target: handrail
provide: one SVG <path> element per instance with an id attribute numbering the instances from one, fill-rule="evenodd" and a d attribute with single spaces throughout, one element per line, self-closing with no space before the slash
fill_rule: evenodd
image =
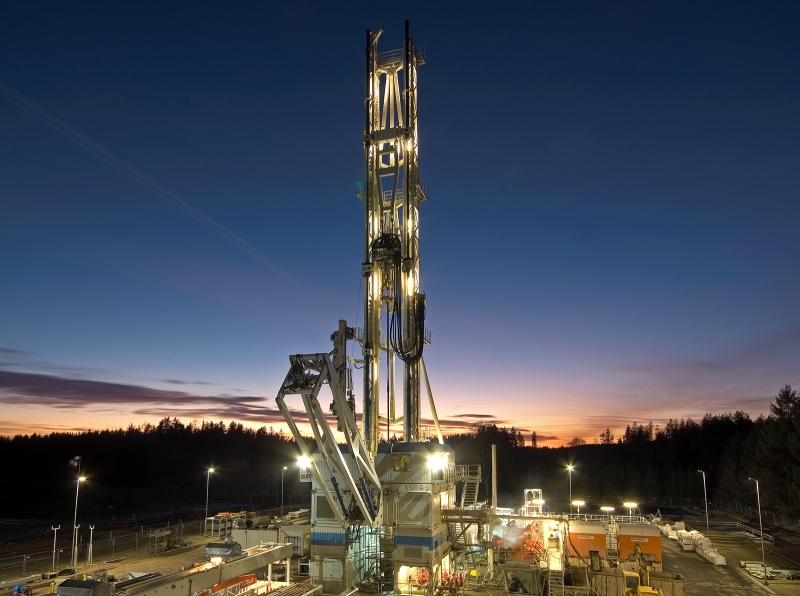
<path id="1" fill-rule="evenodd" d="M 775 537 L 771 535 L 764 533 L 759 530 L 738 522 L 736 522 L 736 527 L 743 529 L 751 533 L 756 536 L 758 536 L 766 540 L 771 541 L 774 545 L 775 541 Z"/>

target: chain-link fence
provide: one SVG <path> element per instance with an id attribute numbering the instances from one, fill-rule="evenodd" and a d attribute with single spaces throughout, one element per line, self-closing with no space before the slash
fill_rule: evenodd
<path id="1" fill-rule="evenodd" d="M 759 516 L 759 511 L 757 507 L 741 503 L 736 501 L 709 499 L 708 505 L 711 510 L 734 512 L 748 519 L 757 520 Z M 652 499 L 652 503 L 641 503 L 641 505 L 649 505 L 659 507 L 686 507 L 704 511 L 704 503 L 703 499 L 692 498 L 664 497 Z M 793 531 L 800 531 L 800 519 L 761 509 L 761 516 L 763 523 Z"/>
<path id="2" fill-rule="evenodd" d="M 165 525 L 139 525 L 127 529 L 95 531 L 91 535 L 91 559 L 93 563 L 110 562 L 119 557 L 129 557 L 133 553 L 148 554 L 148 547 L 152 546 L 150 553 L 156 550 L 155 544 L 158 536 L 163 541 L 164 532 L 168 531 L 171 538 L 180 543 L 194 539 L 199 539 L 203 534 L 203 519 L 198 520 L 169 522 Z M 58 535 L 58 541 L 54 549 L 51 542 L 48 548 L 43 548 L 40 541 L 28 552 L 21 548 L 22 553 L 11 556 L 0 557 L 0 577 L 6 578 L 23 577 L 48 571 L 57 571 L 71 566 L 72 533 L 64 533 L 68 535 L 62 541 L 62 535 Z M 77 568 L 87 565 L 89 559 L 89 546 L 87 529 L 83 526 L 78 541 Z M 269 509 L 245 512 L 248 519 L 263 518 L 271 518 L 281 514 L 281 507 Z M 282 509 L 284 515 L 300 509 L 309 509 L 310 503 L 287 505 Z"/>

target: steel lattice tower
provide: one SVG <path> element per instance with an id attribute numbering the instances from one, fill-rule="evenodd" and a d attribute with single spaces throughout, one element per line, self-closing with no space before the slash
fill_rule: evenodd
<path id="1" fill-rule="evenodd" d="M 420 378 L 422 349 L 426 342 L 425 319 L 425 298 L 420 286 L 419 207 L 427 197 L 427 191 L 419 175 L 418 163 L 419 149 L 417 129 L 417 67 L 424 63 L 424 55 L 418 52 L 409 34 L 406 20 L 403 49 L 380 54 L 376 46 L 383 30 L 367 31 L 366 57 L 364 150 L 365 154 L 365 181 L 359 196 L 364 203 L 364 251 L 362 273 L 364 280 L 364 384 L 362 429 L 369 451 L 376 454 L 379 437 L 379 411 L 381 352 L 388 357 L 389 404 L 384 420 L 394 421 L 394 380 L 395 356 L 403 362 L 403 410 L 404 442 L 414 442 L 420 439 Z"/>

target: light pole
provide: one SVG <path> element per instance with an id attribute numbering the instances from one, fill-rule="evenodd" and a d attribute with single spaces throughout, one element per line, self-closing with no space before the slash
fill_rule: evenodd
<path id="1" fill-rule="evenodd" d="M 708 505 L 706 483 L 706 473 L 702 470 L 698 470 L 698 473 L 701 473 L 703 477 L 704 497 L 705 511 L 707 531 L 707 537 L 711 538 L 710 537 L 709 523 L 708 510 Z"/>
<path id="2" fill-rule="evenodd" d="M 281 501 L 280 518 L 284 517 L 283 516 L 284 498 L 284 476 L 286 469 L 287 471 L 287 466 L 283 466 L 282 468 L 281 481 Z"/>
<path id="3" fill-rule="evenodd" d="M 585 502 L 580 500 L 576 500 L 578 501 L 572 501 L 572 503 L 571 504 L 577 507 L 577 512 L 579 516 L 580 513 L 580 507 L 585 505 Z"/>
<path id="4" fill-rule="evenodd" d="M 71 559 L 71 567 L 74 569 L 77 565 L 76 541 L 77 535 L 77 527 L 76 523 L 77 517 L 77 512 L 79 489 L 81 482 L 85 481 L 85 477 L 81 476 L 77 478 L 76 487 L 76 494 L 74 514 L 73 527 L 72 552 Z"/>
<path id="5" fill-rule="evenodd" d="M 632 510 L 638 507 L 638 504 L 634 502 L 625 502 L 624 504 L 623 502 L 623 507 L 628 508 L 629 512 L 629 517 L 632 517 Z"/>
<path id="6" fill-rule="evenodd" d="M 759 481 L 751 477 L 749 480 L 756 482 L 757 497 L 759 516 L 759 525 L 761 537 L 762 563 L 763 568 L 764 572 L 764 577 L 765 585 L 769 584 L 768 583 L 767 576 L 767 570 L 765 562 L 765 555 L 763 535 L 763 529 L 761 513 L 760 498 L 760 490 Z"/>
<path id="7" fill-rule="evenodd" d="M 570 464 L 567 468 L 569 475 L 569 492 L 570 510 L 571 515 L 572 513 L 572 472 L 574 468 L 574 466 Z"/>
<path id="8" fill-rule="evenodd" d="M 207 486 L 206 497 L 205 516 L 203 521 L 204 527 L 204 536 L 208 537 L 207 536 L 207 524 L 208 512 L 209 492 L 210 474 L 214 472 L 214 468 L 209 468 L 207 471 Z M 213 527 L 212 530 L 213 533 Z"/>
<path id="9" fill-rule="evenodd" d="M 94 525 L 90 525 L 90 539 L 87 554 L 87 564 L 89 565 L 93 564 L 93 533 Z"/>
<path id="10" fill-rule="evenodd" d="M 54 531 L 54 539 L 53 552 L 52 569 L 55 573 L 56 559 L 56 544 L 57 532 L 60 528 L 60 525 L 58 526 L 51 527 L 51 530 Z"/>

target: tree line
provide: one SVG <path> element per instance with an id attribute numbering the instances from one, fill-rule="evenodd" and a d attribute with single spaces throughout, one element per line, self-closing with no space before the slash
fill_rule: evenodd
<path id="1" fill-rule="evenodd" d="M 533 432 L 529 445 L 519 430 L 480 422 L 467 433 L 447 436 L 459 464 L 481 464 L 483 477 L 480 494 L 484 499 L 490 490 L 491 444 L 497 445 L 498 483 L 501 505 L 519 505 L 525 488 L 543 488 L 547 501 L 565 503 L 570 499 L 568 465 L 572 465 L 572 497 L 594 503 L 631 500 L 644 504 L 661 497 L 703 498 L 701 469 L 706 473 L 709 497 L 755 504 L 755 484 L 747 478 L 759 478 L 763 508 L 791 515 L 800 515 L 797 496 L 800 492 L 800 396 L 787 384 L 770 405 L 770 414 L 753 421 L 747 413 L 708 414 L 701 420 L 671 420 L 663 427 L 632 422 L 618 438 L 608 429 L 592 442 L 572 440 L 566 447 L 540 447 Z M 309 485 L 299 483 L 295 463 L 298 451 L 292 438 L 268 428 L 250 429 L 237 422 L 183 423 L 175 418 L 165 418 L 158 423 L 112 430 L 0 437 L 0 454 L 7 480 L 0 485 L 0 510 L 10 517 L 49 517 L 71 513 L 74 501 L 76 475 L 67 462 L 80 454 L 83 474 L 89 479 L 81 486 L 80 510 L 88 515 L 117 514 L 144 508 L 193 506 L 204 503 L 208 468 L 215 468 L 210 478 L 212 501 L 244 496 L 257 503 L 271 505 L 279 503 L 282 478 L 286 495 L 300 498 L 308 495 Z"/>

